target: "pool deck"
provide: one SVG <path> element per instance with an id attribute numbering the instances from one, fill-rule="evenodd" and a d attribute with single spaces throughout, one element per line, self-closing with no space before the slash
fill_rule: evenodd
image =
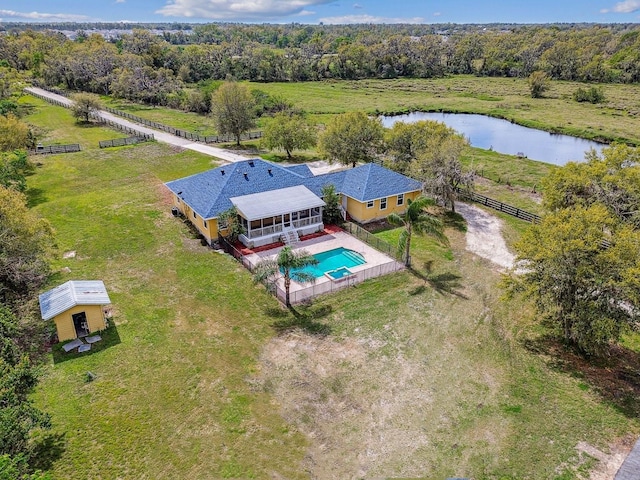
<path id="1" fill-rule="evenodd" d="M 360 277 L 359 281 L 379 275 L 365 275 L 366 271 L 370 272 L 374 267 L 381 267 L 377 270 L 382 272 L 402 270 L 403 265 L 387 255 L 382 253 L 344 231 L 337 231 L 299 242 L 291 247 L 296 251 L 304 250 L 312 255 L 342 247 L 355 251 L 362 255 L 367 263 L 347 268 L 355 274 L 360 274 L 353 277 Z M 300 284 L 292 281 L 290 291 L 293 297 L 300 301 L 315 295 L 341 288 L 340 283 L 331 280 L 326 276 L 318 277 L 314 284 Z M 272 249 L 253 253 L 245 256 L 253 268 L 256 264 L 265 259 L 275 258 L 284 246 L 280 246 Z M 279 279 L 277 284 L 280 289 L 284 289 L 283 279 Z M 316 293 L 306 296 L 302 292 L 312 290 Z M 354 283 L 344 282 L 344 286 Z M 327 289 L 328 283 L 332 286 Z"/>

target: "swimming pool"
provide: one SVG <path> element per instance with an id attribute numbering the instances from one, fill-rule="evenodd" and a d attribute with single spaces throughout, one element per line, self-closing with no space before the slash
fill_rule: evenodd
<path id="1" fill-rule="evenodd" d="M 322 277 L 327 272 L 339 270 L 343 267 L 354 267 L 360 265 L 367 263 L 366 262 L 362 255 L 354 251 L 342 247 L 335 249 L 313 255 L 318 261 L 318 265 L 309 266 L 301 269 L 317 278 Z"/>

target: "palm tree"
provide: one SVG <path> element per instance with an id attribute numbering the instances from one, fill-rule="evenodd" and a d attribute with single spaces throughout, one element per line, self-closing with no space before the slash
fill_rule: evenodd
<path id="1" fill-rule="evenodd" d="M 404 226 L 404 229 L 400 235 L 398 243 L 398 252 L 405 257 L 405 265 L 409 268 L 411 265 L 410 249 L 411 243 L 411 237 L 413 232 L 422 235 L 428 235 L 444 243 L 448 243 L 448 239 L 443 232 L 443 225 L 441 221 L 424 211 L 426 207 L 436 204 L 433 200 L 424 196 L 420 196 L 413 201 L 410 198 L 407 202 L 407 209 L 403 216 L 393 213 L 387 217 L 387 221 L 394 225 Z"/>
<path id="2" fill-rule="evenodd" d="M 316 282 L 316 277 L 304 270 L 304 267 L 315 265 L 318 263 L 317 259 L 304 250 L 293 251 L 290 246 L 285 246 L 279 253 L 275 259 L 264 260 L 257 265 L 254 274 L 254 281 L 264 283 L 274 283 L 279 273 L 283 274 L 285 289 L 285 303 L 287 307 L 291 307 L 290 298 L 290 285 L 292 280 L 302 283 Z"/>

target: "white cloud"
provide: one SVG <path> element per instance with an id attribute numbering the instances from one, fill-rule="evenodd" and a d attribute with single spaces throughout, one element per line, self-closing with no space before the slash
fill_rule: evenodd
<path id="1" fill-rule="evenodd" d="M 344 16 L 320 18 L 319 21 L 325 24 L 354 24 L 358 23 L 373 24 L 398 24 L 402 23 L 411 24 L 415 24 L 424 23 L 424 18 L 420 17 L 406 18 L 396 18 L 367 15 L 346 15 Z"/>
<path id="2" fill-rule="evenodd" d="M 125 0 L 115 0 L 115 3 L 124 3 L 127 1 Z"/>
<path id="3" fill-rule="evenodd" d="M 319 5 L 332 3 L 336 0 L 167 0 L 169 2 L 155 13 L 170 17 L 203 18 L 215 20 L 261 20 L 274 19 L 294 15 L 309 15 L 309 11 L 305 8 Z"/>
<path id="4" fill-rule="evenodd" d="M 604 13 L 608 13 L 612 12 L 619 13 L 632 13 L 640 10 L 640 0 L 627 0 L 625 1 L 616 3 L 613 8 L 609 9 L 603 9 L 599 12 Z"/>
<path id="5" fill-rule="evenodd" d="M 438 17 L 441 16 L 441 12 L 434 12 L 433 15 L 434 17 Z"/>
<path id="6" fill-rule="evenodd" d="M 354 5 L 353 3 L 353 8 L 356 9 L 362 9 L 363 7 L 363 6 L 357 3 L 355 3 Z"/>
<path id="7" fill-rule="evenodd" d="M 0 17 L 5 18 L 15 18 L 35 20 L 69 22 L 79 22 L 91 20 L 91 17 L 83 15 L 60 13 L 51 13 L 29 12 L 20 12 L 9 10 L 0 10 Z"/>

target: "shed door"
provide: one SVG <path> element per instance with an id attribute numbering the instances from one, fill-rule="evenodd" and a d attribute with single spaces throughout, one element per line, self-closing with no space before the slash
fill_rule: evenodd
<path id="1" fill-rule="evenodd" d="M 81 312 L 72 315 L 72 317 L 77 337 L 83 337 L 89 334 L 88 324 L 85 312 Z"/>

